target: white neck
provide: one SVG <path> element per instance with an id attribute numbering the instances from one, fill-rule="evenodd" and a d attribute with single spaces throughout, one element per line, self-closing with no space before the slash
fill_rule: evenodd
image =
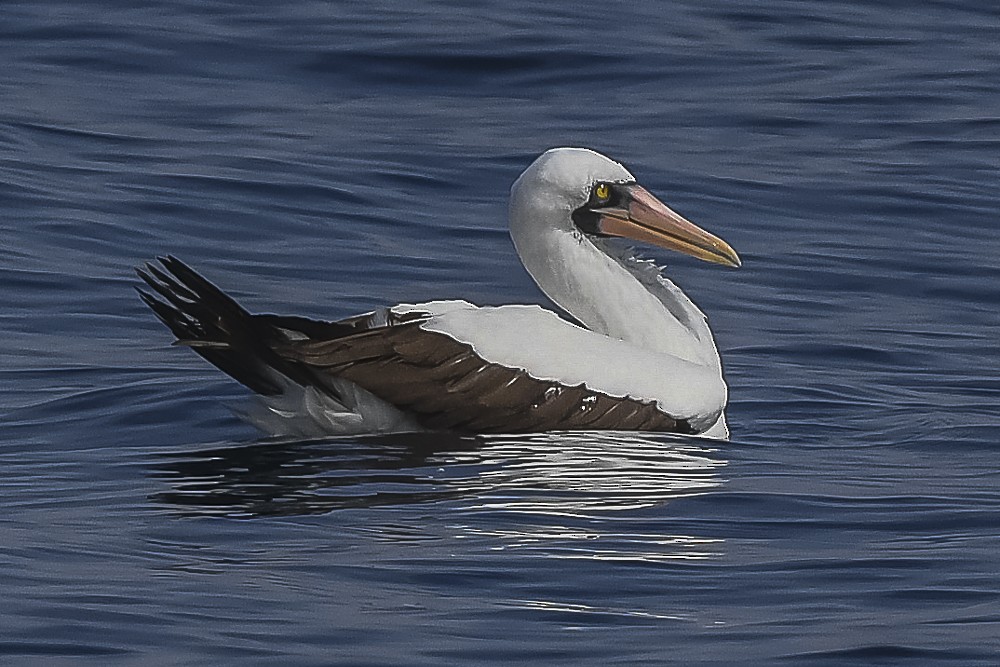
<path id="1" fill-rule="evenodd" d="M 581 233 L 572 223 L 569 211 L 558 207 L 539 209 L 536 199 L 531 206 L 518 196 L 511 199 L 511 236 L 526 268 L 540 288 L 552 301 L 590 330 L 625 341 L 647 350 L 669 355 L 711 368 L 720 368 L 718 353 L 703 314 L 673 283 L 659 276 L 654 268 L 640 264 L 628 257 L 616 258 Z"/>

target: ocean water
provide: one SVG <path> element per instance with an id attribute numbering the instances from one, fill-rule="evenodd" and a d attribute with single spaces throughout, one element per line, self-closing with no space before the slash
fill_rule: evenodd
<path id="1" fill-rule="evenodd" d="M 994 665 L 1000 663 L 1000 317 L 1000 40 L 1000 11 L 985 2 L 768 1 L 761 3 L 526 3 L 119 2 L 5 2 L 0 23 L 0 595 L 0 663 L 55 665 L 666 665 Z M 709 315 L 730 381 L 732 442 L 614 432 L 465 439 L 439 434 L 274 443 L 233 415 L 248 393 L 185 349 L 170 348 L 171 337 L 134 295 L 132 267 L 162 253 L 178 255 L 256 311 L 334 318 L 401 301 L 461 297 L 481 303 L 544 302 L 508 243 L 505 215 L 508 186 L 539 152 L 557 145 L 587 145 L 623 161 L 646 187 L 692 220 L 729 240 L 745 261 L 739 272 L 647 250 Z"/>

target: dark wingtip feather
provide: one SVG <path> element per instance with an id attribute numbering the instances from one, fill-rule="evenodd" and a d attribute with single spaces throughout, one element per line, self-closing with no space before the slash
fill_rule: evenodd
<path id="1" fill-rule="evenodd" d="M 274 371 L 295 377 L 296 369 L 287 367 L 269 346 L 274 335 L 266 321 L 257 319 L 214 285 L 176 257 L 168 255 L 134 268 L 144 285 L 135 287 L 141 299 L 172 332 L 177 339 L 174 344 L 188 347 L 251 389 L 262 394 L 274 394 L 282 391 L 274 378 Z"/>
<path id="2" fill-rule="evenodd" d="M 133 286 L 140 298 L 154 313 L 160 321 L 173 331 L 177 336 L 176 324 L 179 313 L 172 308 L 138 286 Z"/>

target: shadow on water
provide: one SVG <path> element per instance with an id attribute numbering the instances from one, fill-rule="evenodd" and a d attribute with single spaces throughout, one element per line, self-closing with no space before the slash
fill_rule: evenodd
<path id="1" fill-rule="evenodd" d="M 170 486 L 152 498 L 184 513 L 251 517 L 320 514 L 342 509 L 398 506 L 448 501 L 468 510 L 497 510 L 564 515 L 628 510 L 659 505 L 671 499 L 707 491 L 723 483 L 716 472 L 725 462 L 708 441 L 653 434 L 606 432 L 579 432 L 504 436 L 461 436 L 438 433 L 403 434 L 301 441 L 271 441 L 161 454 L 152 474 Z"/>

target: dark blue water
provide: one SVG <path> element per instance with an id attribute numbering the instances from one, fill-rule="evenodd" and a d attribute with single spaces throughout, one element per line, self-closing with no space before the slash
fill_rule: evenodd
<path id="1" fill-rule="evenodd" d="M 987 3 L 955 2 L 576 3 L 546 8 L 533 3 L 5 2 L 0 22 L 0 639 L 2 664 L 285 665 L 599 664 L 994 665 L 1000 662 L 1000 317 L 1000 40 L 1000 12 Z M 732 443 L 608 434 L 462 439 L 438 435 L 275 443 L 262 438 L 228 409 L 246 403 L 246 392 L 172 340 L 133 294 L 131 266 L 168 251 L 182 257 L 256 310 L 332 318 L 403 300 L 466 298 L 482 303 L 542 301 L 508 244 L 505 216 L 508 185 L 535 155 L 556 145 L 586 145 L 616 157 L 674 208 L 733 243 L 745 267 L 731 272 L 667 254 L 653 254 L 711 317 L 730 382 Z"/>

